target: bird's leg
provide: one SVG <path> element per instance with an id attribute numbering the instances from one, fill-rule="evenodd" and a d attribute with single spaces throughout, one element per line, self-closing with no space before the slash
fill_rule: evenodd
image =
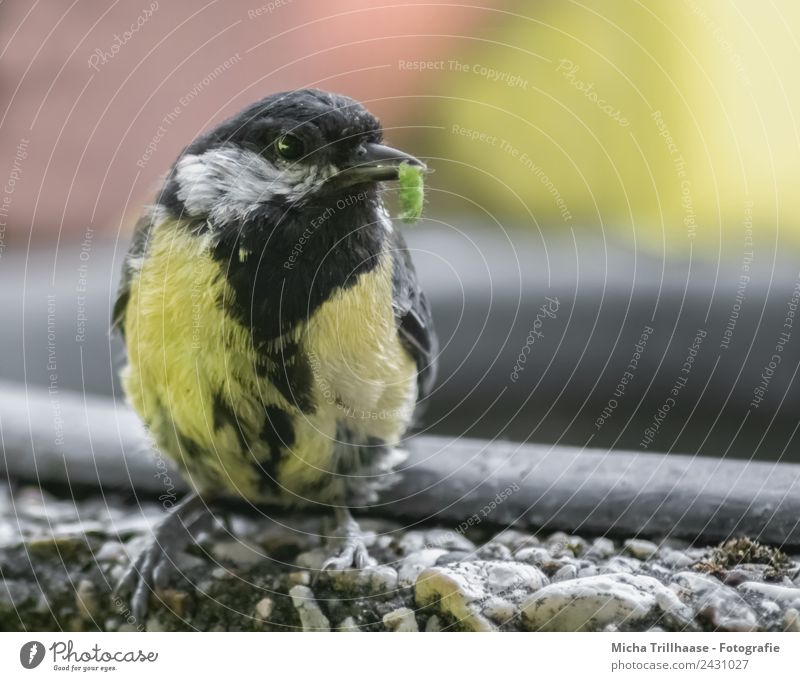
<path id="1" fill-rule="evenodd" d="M 177 570 L 171 556 L 187 547 L 200 533 L 211 525 L 213 517 L 204 501 L 197 493 L 193 492 L 186 497 L 156 526 L 152 541 L 137 557 L 130 565 L 114 590 L 114 596 L 130 597 L 131 613 L 141 622 L 146 615 L 151 591 L 164 588 L 171 574 Z"/>
<path id="2" fill-rule="evenodd" d="M 333 540 L 342 540 L 341 545 L 337 546 L 334 553 L 323 564 L 322 570 L 342 570 L 354 567 L 359 569 L 376 564 L 375 560 L 370 557 L 364 542 L 362 531 L 348 509 L 344 507 L 336 507 L 335 512 L 337 527 Z"/>

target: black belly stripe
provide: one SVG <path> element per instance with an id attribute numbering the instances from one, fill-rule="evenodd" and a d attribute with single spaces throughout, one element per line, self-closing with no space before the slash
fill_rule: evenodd
<path id="1" fill-rule="evenodd" d="M 313 414 L 317 409 L 312 397 L 312 389 L 313 377 L 310 363 L 295 341 L 284 344 L 283 349 L 269 355 L 270 360 L 266 376 L 271 383 L 276 387 L 287 402 L 306 414 Z"/>
<path id="2" fill-rule="evenodd" d="M 228 426 L 233 428 L 238 440 L 240 449 L 244 453 L 248 451 L 248 444 L 247 439 L 242 430 L 241 423 L 237 416 L 226 400 L 219 393 L 215 393 L 213 397 L 212 408 L 213 430 L 218 431 Z"/>
<path id="3" fill-rule="evenodd" d="M 179 448 L 182 456 L 191 461 L 200 461 L 203 455 L 203 447 L 192 438 L 178 431 L 176 433 Z"/>
<path id="4" fill-rule="evenodd" d="M 270 455 L 268 460 L 258 464 L 264 479 L 265 487 L 273 489 L 280 486 L 277 479 L 277 469 L 285 451 L 294 446 L 295 434 L 291 416 L 277 406 L 266 406 L 265 411 L 265 418 L 260 435 L 261 439 L 269 448 Z"/>
<path id="5" fill-rule="evenodd" d="M 384 440 L 375 436 L 356 437 L 346 425 L 338 424 L 336 437 L 339 450 L 348 449 L 348 455 L 336 457 L 336 475 L 343 476 L 356 475 L 369 468 L 370 462 L 378 460 L 390 449 Z"/>

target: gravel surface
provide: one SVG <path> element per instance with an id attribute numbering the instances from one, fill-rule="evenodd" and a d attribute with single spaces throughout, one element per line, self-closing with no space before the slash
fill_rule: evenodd
<path id="1" fill-rule="evenodd" d="M 159 504 L 127 502 L 110 496 L 73 500 L 58 498 L 30 487 L 13 490 L 0 484 L 0 630 L 307 630 L 420 631 L 461 630 L 687 630 L 691 631 L 800 630 L 800 555 L 791 556 L 740 538 L 720 547 L 693 547 L 679 541 L 624 540 L 553 533 L 538 534 L 478 526 L 462 534 L 450 528 L 405 528 L 384 520 L 361 519 L 378 565 L 361 571 L 319 572 L 326 555 L 322 535 L 331 529 L 322 518 L 269 517 L 227 511 L 219 517 L 218 527 L 189 551 L 176 556 L 177 573 L 168 588 L 153 597 L 147 621 L 137 622 L 124 603 L 110 593 L 130 557 L 144 545 L 163 511 Z"/>

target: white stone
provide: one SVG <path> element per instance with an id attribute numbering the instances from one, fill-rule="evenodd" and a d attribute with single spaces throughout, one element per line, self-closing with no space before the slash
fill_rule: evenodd
<path id="1" fill-rule="evenodd" d="M 475 631 L 491 631 L 496 628 L 480 611 L 479 605 L 487 596 L 485 585 L 485 576 L 481 574 L 477 566 L 473 563 L 458 565 L 456 570 L 452 567 L 435 567 L 424 570 L 419 576 L 415 584 L 415 597 L 417 604 L 421 606 L 434 605 L 439 611 L 460 628 Z"/>
<path id="2" fill-rule="evenodd" d="M 539 540 L 534 536 L 512 528 L 504 530 L 494 537 L 491 541 L 503 544 L 513 551 L 526 547 L 540 546 Z"/>
<path id="3" fill-rule="evenodd" d="M 784 615 L 783 626 L 784 631 L 800 632 L 800 612 L 794 608 L 789 608 Z"/>
<path id="4" fill-rule="evenodd" d="M 299 570 L 288 573 L 288 577 L 289 581 L 293 584 L 297 584 L 309 586 L 311 583 L 311 573 L 307 570 Z"/>
<path id="5" fill-rule="evenodd" d="M 440 632 L 443 628 L 441 620 L 437 615 L 432 615 L 428 620 L 426 624 L 425 631 L 428 632 Z"/>
<path id="6" fill-rule="evenodd" d="M 483 605 L 482 611 L 485 616 L 502 625 L 514 619 L 518 613 L 516 606 L 509 600 L 495 596 L 491 596 Z"/>
<path id="7" fill-rule="evenodd" d="M 632 557 L 616 555 L 611 558 L 608 562 L 602 565 L 598 566 L 601 572 L 605 574 L 627 573 L 631 574 L 641 572 L 641 561 Z"/>
<path id="8" fill-rule="evenodd" d="M 448 551 L 456 550 L 471 551 L 475 549 L 474 543 L 459 533 L 453 530 L 434 529 L 426 531 L 409 531 L 398 542 L 398 546 L 404 554 L 408 554 L 428 548 L 439 548 Z"/>
<path id="9" fill-rule="evenodd" d="M 800 609 L 800 588 L 782 586 L 775 584 L 770 584 L 758 582 L 745 582 L 739 585 L 738 590 L 745 595 L 751 595 L 774 601 L 783 607 L 792 607 Z"/>
<path id="10" fill-rule="evenodd" d="M 577 578 L 579 570 L 576 566 L 568 564 L 563 566 L 556 571 L 552 578 L 553 583 Z M 596 574 L 596 568 L 592 565 L 591 568 Z"/>
<path id="11" fill-rule="evenodd" d="M 585 554 L 587 558 L 602 559 L 608 558 L 616 553 L 614 542 L 606 537 L 598 537 L 593 542 Z"/>
<path id="12" fill-rule="evenodd" d="M 493 562 L 484 564 L 487 578 L 487 586 L 492 594 L 505 594 L 521 588 L 528 592 L 536 591 L 548 583 L 546 576 L 537 568 L 526 564 L 513 562 Z"/>
<path id="13" fill-rule="evenodd" d="M 416 603 L 421 606 L 433 605 L 448 622 L 453 621 L 458 628 L 476 631 L 489 631 L 497 628 L 484 613 L 484 607 L 490 599 L 500 597 L 514 604 L 547 583 L 547 579 L 542 572 L 533 566 L 520 563 L 491 561 L 473 561 L 429 568 L 420 573 L 415 585 Z"/>
<path id="14" fill-rule="evenodd" d="M 522 606 L 523 620 L 528 630 L 569 631 L 599 630 L 611 625 L 617 626 L 633 624 L 649 616 L 656 615 L 661 611 L 686 616 L 686 609 L 674 593 L 653 578 L 641 575 L 619 574 L 608 574 L 560 582 L 546 586 L 530 597 Z"/>
<path id="15" fill-rule="evenodd" d="M 123 544 L 115 541 L 110 541 L 103 544 L 101 548 L 95 554 L 95 560 L 98 562 L 117 562 L 119 563 L 126 562 L 128 558 L 127 553 Z"/>
<path id="16" fill-rule="evenodd" d="M 478 548 L 473 556 L 479 560 L 494 561 L 508 561 L 512 560 L 512 553 L 508 547 L 497 542 L 492 541 Z"/>
<path id="17" fill-rule="evenodd" d="M 93 619 L 98 609 L 97 591 L 93 582 L 87 579 L 81 579 L 77 586 L 75 594 L 78 611 L 87 619 Z"/>
<path id="18" fill-rule="evenodd" d="M 755 613 L 736 591 L 711 577 L 689 571 L 677 573 L 673 577 L 672 587 L 682 599 L 690 604 L 697 615 L 708 620 L 715 628 L 728 631 L 753 631 L 757 626 L 757 618 Z"/>
<path id="19" fill-rule="evenodd" d="M 414 611 L 406 607 L 402 607 L 384 615 L 383 620 L 384 625 L 388 630 L 396 632 L 419 632 Z"/>
<path id="20" fill-rule="evenodd" d="M 659 552 L 659 557 L 664 564 L 668 567 L 679 570 L 687 568 L 695 562 L 694 560 L 683 551 L 678 550 L 671 548 L 662 548 Z"/>
<path id="21" fill-rule="evenodd" d="M 257 602 L 254 609 L 256 617 L 263 620 L 268 620 L 274 609 L 274 602 L 271 598 L 265 597 Z"/>
<path id="22" fill-rule="evenodd" d="M 630 555 L 641 560 L 649 560 L 655 556 L 659 547 L 654 543 L 646 540 L 636 539 L 629 539 L 624 542 L 624 550 Z"/>
<path id="23" fill-rule="evenodd" d="M 348 632 L 359 632 L 360 630 L 355 620 L 352 616 L 345 617 L 345 619 L 341 621 L 337 627 L 337 631 Z"/>
<path id="24" fill-rule="evenodd" d="M 527 547 L 519 550 L 514 554 L 514 559 L 517 561 L 537 566 L 541 566 L 543 564 L 552 560 L 552 557 L 546 548 L 538 547 Z"/>
<path id="25" fill-rule="evenodd" d="M 293 604 L 300 618 L 302 626 L 304 631 L 330 631 L 330 623 L 328 619 L 321 610 L 315 599 L 313 592 L 309 587 L 301 585 L 296 585 L 290 589 L 289 593 Z"/>
<path id="26" fill-rule="evenodd" d="M 323 565 L 330 555 L 330 551 L 321 548 L 318 548 L 303 552 L 297 555 L 295 561 L 298 567 L 310 570 L 317 571 L 321 570 Z"/>
<path id="27" fill-rule="evenodd" d="M 427 568 L 435 565 L 437 560 L 448 552 L 446 549 L 436 548 L 429 548 L 413 552 L 403 559 L 400 565 L 398 572 L 399 582 L 401 586 L 413 586 L 417 578 L 422 571 Z"/>

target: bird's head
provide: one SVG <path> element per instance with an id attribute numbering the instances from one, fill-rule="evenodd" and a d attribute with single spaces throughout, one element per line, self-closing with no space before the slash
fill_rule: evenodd
<path id="1" fill-rule="evenodd" d="M 185 217 L 206 218 L 219 225 L 287 211 L 312 203 L 334 202 L 343 194 L 375 190 L 379 182 L 397 179 L 400 163 L 425 167 L 421 160 L 383 144 L 380 122 L 357 101 L 342 95 L 309 89 L 275 94 L 255 103 L 197 139 L 184 150 L 171 170 L 161 201 Z"/>

